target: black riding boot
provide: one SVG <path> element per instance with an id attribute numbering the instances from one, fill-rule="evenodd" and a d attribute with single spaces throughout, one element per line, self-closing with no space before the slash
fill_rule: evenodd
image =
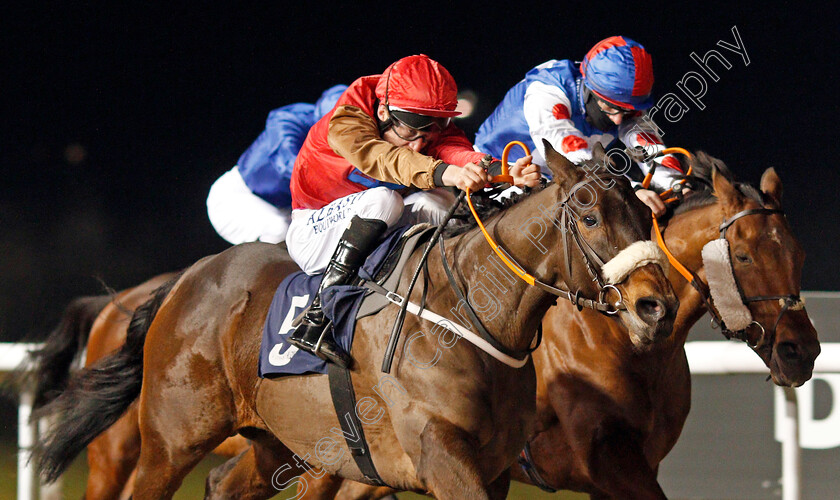
<path id="1" fill-rule="evenodd" d="M 322 358 L 344 368 L 350 367 L 351 357 L 336 344 L 321 306 L 321 294 L 327 287 L 350 283 L 355 278 L 356 273 L 387 228 L 385 221 L 354 216 L 339 242 L 336 250 L 326 268 L 317 294 L 301 321 L 288 340 L 292 345 L 313 353 Z"/>

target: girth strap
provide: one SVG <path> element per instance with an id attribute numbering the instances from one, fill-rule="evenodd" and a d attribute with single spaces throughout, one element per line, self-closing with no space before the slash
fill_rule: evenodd
<path id="1" fill-rule="evenodd" d="M 533 460 L 530 449 L 530 442 L 526 442 L 525 446 L 517 460 L 520 466 L 534 485 L 538 487 L 542 490 L 551 493 L 557 492 L 558 490 L 552 487 L 541 477 Z"/>
<path id="2" fill-rule="evenodd" d="M 401 306 L 405 304 L 407 311 L 417 316 L 449 330 L 493 357 L 499 361 L 513 368 L 520 368 L 526 364 L 529 358 L 519 360 L 497 350 L 485 340 L 467 328 L 456 323 L 410 301 L 396 293 L 388 290 L 369 280 L 364 286 L 386 297 L 387 300 L 396 305 Z M 537 346 L 541 339 L 541 328 L 538 328 L 537 337 Z"/>
<path id="3" fill-rule="evenodd" d="M 332 363 L 328 363 L 328 374 L 330 390 L 334 406 L 347 444 L 355 462 L 367 481 L 378 486 L 387 486 L 379 476 L 374 465 L 361 423 L 355 411 L 356 399 L 349 370 L 338 366 Z"/>

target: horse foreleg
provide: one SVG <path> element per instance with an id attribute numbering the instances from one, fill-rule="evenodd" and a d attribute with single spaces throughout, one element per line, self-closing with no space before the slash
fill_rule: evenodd
<path id="1" fill-rule="evenodd" d="M 608 433 L 596 436 L 589 458 L 589 469 L 593 483 L 600 491 L 592 495 L 592 499 L 622 499 L 626 498 L 659 500 L 667 498 L 656 478 L 656 472 L 649 464 L 639 441 L 629 429 L 610 429 Z"/>
<path id="2" fill-rule="evenodd" d="M 420 435 L 421 447 L 421 454 L 417 469 L 417 476 L 431 494 L 439 499 L 491 499 L 488 488 L 481 476 L 476 448 L 472 443 L 472 437 L 462 430 L 443 420 L 433 417 L 426 425 Z"/>
<path id="3" fill-rule="evenodd" d="M 338 492 L 335 496 L 335 500 L 376 500 L 381 499 L 396 492 L 397 491 L 391 488 L 364 484 L 349 480 L 344 480 Z"/>
<path id="4" fill-rule="evenodd" d="M 489 492 L 490 498 L 498 500 L 504 500 L 507 496 L 509 491 L 511 479 L 511 473 L 510 469 L 506 469 L 500 476 L 489 485 Z"/>
<path id="5" fill-rule="evenodd" d="M 86 500 L 107 500 L 124 498 L 123 492 L 130 479 L 137 462 L 140 452 L 140 433 L 137 424 L 137 405 L 133 404 L 129 409 L 115 424 L 88 445 L 87 456 L 89 472 L 85 494 Z"/>
<path id="6" fill-rule="evenodd" d="M 135 468 L 132 472 L 124 487 L 122 492 L 120 496 L 120 500 L 132 500 L 132 492 L 134 488 L 134 485 L 136 478 L 137 469 Z"/>
<path id="7" fill-rule="evenodd" d="M 293 454 L 278 441 L 272 439 L 262 442 L 255 442 L 240 454 L 212 470 L 206 482 L 205 500 L 234 498 L 242 500 L 251 499 L 267 499 L 276 495 L 279 491 L 291 486 L 302 471 L 290 467 L 293 463 Z M 302 479 L 297 482 L 306 484 Z M 293 498 L 302 498 L 298 495 Z"/>
<path id="8" fill-rule="evenodd" d="M 307 477 L 305 482 L 303 481 L 299 483 L 296 499 L 305 500 L 321 500 L 336 499 L 340 498 L 339 492 L 344 483 L 352 481 L 344 481 L 342 478 L 323 473 L 316 478 L 311 477 Z"/>

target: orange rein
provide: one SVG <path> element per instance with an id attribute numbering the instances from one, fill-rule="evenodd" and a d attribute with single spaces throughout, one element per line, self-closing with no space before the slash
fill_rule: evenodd
<path id="1" fill-rule="evenodd" d="M 690 283 L 694 280 L 693 274 L 677 260 L 669 250 L 666 245 L 660 228 L 656 216 L 652 215 L 654 229 L 658 246 L 662 249 L 673 267 Z M 691 175 L 692 171 L 692 165 L 693 156 L 690 152 L 683 148 L 675 147 L 665 149 L 658 154 L 663 155 L 673 153 L 679 153 L 684 155 L 689 158 L 689 168 L 686 175 Z M 677 200 L 676 196 L 669 198 L 669 195 L 673 192 L 672 188 L 665 191 L 658 196 L 667 204 Z M 646 176 L 642 184 L 643 188 L 647 189 L 649 187 L 653 172 L 651 169 Z M 678 183 L 681 185 L 685 183 L 687 179 L 683 179 Z"/>
<path id="2" fill-rule="evenodd" d="M 466 197 L 470 210 L 483 234 L 493 250 L 506 265 L 518 276 L 530 285 L 534 286 L 536 279 L 509 258 L 488 233 L 477 213 L 471 200 L 471 194 L 469 188 L 466 191 Z M 513 178 L 509 174 L 509 166 L 507 160 L 510 149 L 515 145 L 519 145 L 525 151 L 526 155 L 530 155 L 530 150 L 523 142 L 517 141 L 512 141 L 504 148 L 501 159 L 502 165 L 502 173 L 492 178 L 490 182 L 497 183 L 508 183 L 513 185 Z"/>
<path id="3" fill-rule="evenodd" d="M 470 190 L 466 189 L 466 197 L 469 208 L 485 238 L 493 250 L 506 265 L 518 276 L 530 285 L 534 286 L 536 279 L 508 257 L 489 234 L 479 217 L 472 202 Z M 673 266 L 689 282 L 693 282 L 693 276 L 690 271 L 681 264 L 673 255 L 666 246 L 656 217 L 652 215 L 657 242 Z M 520 146 L 527 155 L 531 154 L 529 148 L 523 143 L 519 141 L 512 141 L 504 148 L 502 156 L 502 174 L 492 178 L 490 182 L 499 183 L 508 183 L 513 185 L 513 178 L 509 174 L 509 166 L 507 160 L 510 149 L 515 145 Z M 689 158 L 690 163 L 687 175 L 692 173 L 691 161 L 694 156 L 684 148 L 672 147 L 663 150 L 660 155 L 675 153 L 683 154 Z M 667 204 L 678 198 L 667 198 L 674 191 L 670 189 L 660 194 Z M 649 187 L 652 174 L 649 172 L 641 185 L 645 188 Z M 679 184 L 684 184 L 686 179 L 682 179 Z"/>
<path id="4" fill-rule="evenodd" d="M 678 147 L 671 147 L 665 149 L 657 154 L 656 156 L 664 155 L 674 153 L 679 153 L 684 155 L 689 158 L 689 168 L 686 175 L 691 175 L 692 171 L 691 159 L 693 159 L 693 155 L 686 149 Z M 669 195 L 673 193 L 673 188 L 670 188 L 659 195 L 666 204 L 678 200 L 674 197 L 669 199 Z M 642 187 L 646 189 L 649 187 L 655 168 L 652 168 L 646 175 L 642 183 Z M 682 185 L 687 181 L 684 179 L 678 182 Z"/>

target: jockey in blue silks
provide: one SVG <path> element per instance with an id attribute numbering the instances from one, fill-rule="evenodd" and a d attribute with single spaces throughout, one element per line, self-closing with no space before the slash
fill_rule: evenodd
<path id="1" fill-rule="evenodd" d="M 507 94 L 491 115 L 480 127 L 475 142 L 477 149 L 500 157 L 505 145 L 514 140 L 522 141 L 531 148 L 534 163 L 545 167 L 545 153 L 541 139 L 547 139 L 552 146 L 575 164 L 591 158 L 591 148 L 597 143 L 607 146 L 617 139 L 630 148 L 641 147 L 648 156 L 664 149 L 657 127 L 644 112 L 654 104 L 650 93 L 654 82 L 651 57 L 642 45 L 626 37 L 616 36 L 603 40 L 594 46 L 579 65 L 569 60 L 550 60 L 530 70 Z M 667 168 L 657 168 L 652 180 L 652 187 L 659 190 L 669 189 L 681 171 L 677 158 L 666 156 L 655 160 Z M 659 216 L 666 208 L 654 191 L 642 189 L 637 179 L 631 177 L 638 196 Z M 509 158 L 514 160 L 523 154 L 516 147 Z M 648 173 L 648 164 L 638 163 L 642 175 Z"/>
<path id="2" fill-rule="evenodd" d="M 211 223 L 219 235 L 232 244 L 254 241 L 276 243 L 284 241 L 291 219 L 291 205 L 290 180 L 295 159 L 311 127 L 323 116 L 331 110 L 347 86 L 338 84 L 326 90 L 315 103 L 295 103 L 272 110 L 268 116 L 265 129 L 239 159 L 236 166 L 221 176 L 211 187 L 207 200 L 207 209 Z"/>

